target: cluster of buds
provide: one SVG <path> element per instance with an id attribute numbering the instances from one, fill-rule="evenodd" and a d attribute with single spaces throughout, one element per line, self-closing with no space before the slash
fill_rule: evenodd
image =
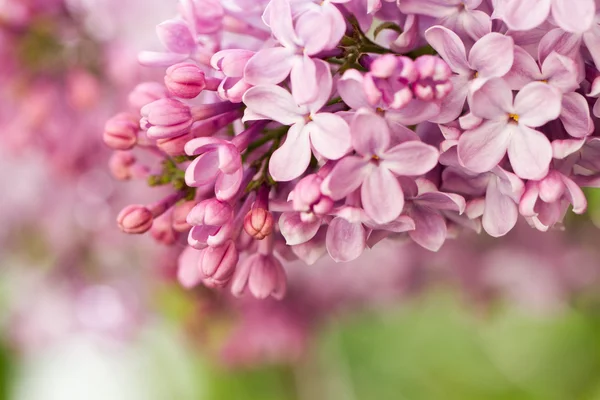
<path id="1" fill-rule="evenodd" d="M 248 292 L 258 298 L 282 298 L 286 289 L 284 262 L 299 259 L 310 265 L 326 254 L 336 261 L 351 261 L 387 237 L 409 239 L 431 251 L 438 251 L 448 237 L 466 229 L 501 237 L 512 229 L 521 215 L 533 227 L 544 231 L 561 222 L 570 203 L 576 213 L 584 213 L 587 205 L 581 187 L 597 185 L 600 165 L 594 117 L 599 117 L 600 107 L 590 107 L 590 97 L 598 97 L 600 81 L 596 60 L 600 54 L 593 42 L 595 1 L 582 0 L 573 17 L 560 14 L 560 1 L 552 2 L 552 23 L 542 25 L 551 12 L 531 1 L 500 0 L 496 2 L 413 0 L 377 2 L 362 0 L 269 0 L 254 1 L 180 0 L 180 16 L 158 25 L 158 34 L 167 52 L 143 52 L 139 60 L 146 65 L 167 67 L 164 84 L 144 83 L 132 92 L 130 114 L 120 114 L 106 124 L 105 142 L 117 151 L 110 166 L 119 179 L 143 178 L 153 185 L 171 185 L 169 196 L 151 206 L 129 206 L 119 217 L 119 226 L 128 233 L 160 230 L 154 237 L 171 245 L 187 235 L 187 247 L 180 257 L 179 278 L 187 288 L 202 283 L 211 287 L 228 287 L 235 296 Z M 132 152 L 145 152 L 155 163 L 138 161 Z M 531 36 L 547 30 L 538 46 L 531 46 Z M 492 26 L 492 11 L 499 22 Z M 585 24 L 572 23 L 579 16 Z"/>

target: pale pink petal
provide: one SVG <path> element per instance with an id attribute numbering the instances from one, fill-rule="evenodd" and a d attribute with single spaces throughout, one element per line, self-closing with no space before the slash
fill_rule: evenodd
<path id="1" fill-rule="evenodd" d="M 297 58 L 293 51 L 283 47 L 274 47 L 261 50 L 249 59 L 244 69 L 244 77 L 245 81 L 253 85 L 278 84 L 287 78 L 291 72 L 294 61 Z"/>
<path id="2" fill-rule="evenodd" d="M 494 237 L 498 237 L 503 236 L 511 230 L 516 224 L 518 217 L 518 207 L 511 197 L 505 195 L 498 189 L 498 178 L 494 177 L 489 181 L 486 192 L 485 205 L 482 220 L 482 224 L 485 231 L 490 235 Z"/>
<path id="3" fill-rule="evenodd" d="M 274 36 L 283 46 L 290 48 L 295 48 L 298 41 L 294 28 L 292 17 L 292 11 L 288 0 L 271 0 L 269 14 L 270 14 L 269 25 Z"/>
<path id="4" fill-rule="evenodd" d="M 389 128 L 385 119 L 378 115 L 368 110 L 359 110 L 353 118 L 350 126 L 352 138 L 352 147 L 361 155 L 366 156 L 379 155 L 388 148 L 390 140 L 390 135 Z"/>
<path id="5" fill-rule="evenodd" d="M 457 11 L 452 6 L 458 5 L 458 1 L 450 1 L 446 0 L 442 1 L 438 0 L 403 0 L 399 2 L 398 7 L 403 14 L 420 14 L 440 18 L 452 16 Z"/>
<path id="6" fill-rule="evenodd" d="M 510 29 L 519 30 L 529 30 L 534 28 L 543 23 L 547 18 L 550 12 L 552 0 L 508 0 L 504 2 L 502 18 Z"/>
<path id="7" fill-rule="evenodd" d="M 513 169 L 516 175 L 523 179 L 541 179 L 547 174 L 550 163 L 552 159 L 552 147 L 547 137 L 541 133 L 527 126 L 519 125 L 511 137 L 508 149 L 508 155 Z"/>
<path id="8" fill-rule="evenodd" d="M 437 212 L 430 209 L 419 207 L 417 206 L 412 209 L 409 215 L 412 217 L 415 223 L 415 230 L 409 231 L 408 233 L 412 240 L 423 247 L 431 251 L 438 251 L 442 246 L 445 241 L 447 234 L 447 227 L 444 217 Z"/>
<path id="9" fill-rule="evenodd" d="M 553 158 L 559 159 L 563 159 L 572 154 L 580 150 L 585 143 L 585 139 L 568 139 L 564 140 L 553 140 L 551 144 L 552 144 L 553 154 Z"/>
<path id="10" fill-rule="evenodd" d="M 390 222 L 398 218 L 404 206 L 404 196 L 401 188 L 395 176 L 386 168 L 381 166 L 374 169 L 364 181 L 361 187 L 361 199 L 363 207 L 368 216 L 377 223 L 381 224 Z"/>
<path id="11" fill-rule="evenodd" d="M 450 30 L 441 26 L 435 26 L 428 29 L 425 33 L 425 37 L 427 41 L 449 65 L 453 72 L 463 75 L 471 74 L 471 69 L 467 60 L 465 47 L 460 37 Z"/>
<path id="12" fill-rule="evenodd" d="M 345 103 L 353 109 L 368 108 L 373 108 L 368 101 L 364 90 L 363 79 L 364 81 L 363 75 L 358 70 L 350 69 L 343 74 L 342 78 L 338 81 L 337 86 L 338 92 Z"/>
<path id="13" fill-rule="evenodd" d="M 248 90 L 244 95 L 243 100 L 249 110 L 256 114 L 261 115 L 266 119 L 270 119 L 285 125 L 289 125 L 297 123 L 303 123 L 304 117 L 307 113 L 307 109 L 296 104 L 289 92 L 280 86 L 272 85 L 266 85 L 264 86 L 256 86 Z"/>
<path id="14" fill-rule="evenodd" d="M 514 61 L 511 69 L 503 78 L 508 84 L 511 89 L 515 90 L 519 90 L 527 84 L 533 81 L 537 81 L 543 79 L 540 69 L 536 60 L 525 50 L 518 46 L 514 46 Z"/>
<path id="15" fill-rule="evenodd" d="M 502 159 L 506 153 L 512 134 L 509 124 L 503 121 L 499 122 L 487 121 L 475 129 L 469 130 L 463 133 L 458 142 L 458 154 L 461 164 L 468 169 L 474 172 L 485 172 L 490 170 L 496 166 Z"/>
<path id="16" fill-rule="evenodd" d="M 310 133 L 310 138 L 312 146 L 319 154 L 328 159 L 332 160 L 336 160 L 348 153 L 351 148 L 351 141 L 350 128 L 342 117 L 329 113 L 320 113 L 313 116 L 313 122 L 309 123 L 306 128 Z"/>
<path id="17" fill-rule="evenodd" d="M 200 251 L 188 246 L 183 250 L 178 259 L 178 266 L 177 277 L 180 284 L 187 289 L 197 286 L 201 282 L 202 278 L 198 264 L 200 253 Z"/>
<path id="18" fill-rule="evenodd" d="M 566 176 L 563 176 L 563 182 L 567 190 L 565 194 L 573 206 L 573 212 L 577 214 L 582 214 L 586 212 L 587 206 L 587 200 L 584 194 L 579 185 L 578 185 Z"/>
<path id="19" fill-rule="evenodd" d="M 587 32 L 583 34 L 583 41 L 593 59 L 596 68 L 600 68 L 600 25 L 594 24 L 592 28 Z"/>
<path id="20" fill-rule="evenodd" d="M 385 118 L 392 123 L 396 123 L 410 126 L 418 124 L 422 122 L 431 120 L 438 116 L 441 110 L 440 105 L 434 102 L 428 102 L 416 99 L 413 100 L 400 110 L 388 111 L 386 113 Z"/>
<path id="21" fill-rule="evenodd" d="M 504 80 L 499 78 L 494 78 L 487 81 L 472 93 L 470 103 L 471 107 L 471 111 L 475 116 L 486 119 L 495 120 L 507 119 L 507 114 L 512 113 L 513 109 L 513 97 L 511 89 Z"/>
<path id="22" fill-rule="evenodd" d="M 540 82 L 532 82 L 519 91 L 515 98 L 514 104 L 515 112 L 518 116 L 519 125 L 523 125 L 531 127 L 538 127 L 559 117 L 561 110 L 561 95 L 559 91 L 551 86 Z"/>
<path id="23" fill-rule="evenodd" d="M 539 189 L 539 196 L 542 201 L 550 203 L 559 200 L 563 195 L 565 191 L 565 186 L 563 182 L 562 176 L 559 172 L 555 170 L 551 170 L 546 177 L 540 181 L 538 185 Z"/>
<path id="24" fill-rule="evenodd" d="M 240 188 L 243 178 L 243 170 L 244 169 L 240 168 L 234 172 L 230 174 L 220 173 L 217 178 L 215 185 L 215 192 L 216 198 L 220 200 L 225 201 L 229 200 L 236 196 Z"/>
<path id="25" fill-rule="evenodd" d="M 272 155 L 269 164 L 269 172 L 275 181 L 283 182 L 292 180 L 303 174 L 306 170 L 310 163 L 311 155 L 310 141 L 309 134 L 301 124 L 295 124 L 288 131 L 285 141 Z"/>
<path id="26" fill-rule="evenodd" d="M 594 131 L 594 124 L 591 118 L 588 104 L 586 99 L 580 94 L 575 92 L 573 92 L 562 95 L 562 109 L 560 115 L 560 119 L 569 135 L 578 138 L 583 138 L 590 134 Z"/>
<path id="27" fill-rule="evenodd" d="M 420 206 L 425 206 L 433 209 L 440 210 L 454 211 L 462 214 L 466 207 L 465 199 L 461 196 L 453 193 L 435 192 L 431 192 L 427 193 L 423 193 L 413 200 Z"/>
<path id="28" fill-rule="evenodd" d="M 582 33 L 588 30 L 592 25 L 596 12 L 594 0 L 553 0 L 552 9 L 552 15 L 557 24 L 567 32 Z"/>
<path id="29" fill-rule="evenodd" d="M 366 233 L 364 228 L 361 223 L 352 223 L 340 217 L 336 217 L 331 222 L 327 231 L 326 238 L 326 244 L 327 250 L 332 259 L 337 262 L 345 262 L 353 260 L 359 257 L 366 247 Z"/>
<path id="30" fill-rule="evenodd" d="M 486 35 L 477 41 L 469 52 L 468 61 L 472 69 L 478 72 L 478 76 L 482 78 L 501 77 L 508 73 L 513 64 L 514 50 L 514 44 L 513 39 L 508 36 L 493 32 Z M 497 56 L 502 53 L 502 57 Z"/>
<path id="31" fill-rule="evenodd" d="M 279 220 L 279 226 L 281 233 L 285 239 L 288 246 L 296 245 L 307 242 L 315 236 L 321 225 L 321 219 L 316 219 L 315 221 L 307 222 L 302 221 L 300 213 L 294 212 L 287 212 L 282 214 Z"/>
<path id="32" fill-rule="evenodd" d="M 429 119 L 429 121 L 442 124 L 452 121 L 459 117 L 462 114 L 465 102 L 467 98 L 469 78 L 467 76 L 455 75 L 449 79 L 452 84 L 452 90 L 442 101 L 440 105 L 440 113 L 432 118 Z"/>
<path id="33" fill-rule="evenodd" d="M 315 59 L 314 61 L 316 68 L 316 77 L 318 84 L 317 91 L 317 95 L 315 99 L 307 105 L 310 112 L 313 113 L 317 113 L 330 100 L 333 84 L 330 68 L 328 63 L 319 59 Z"/>
<path id="34" fill-rule="evenodd" d="M 318 82 L 316 78 L 316 64 L 314 60 L 308 56 L 302 56 L 295 57 L 290 76 L 292 93 L 293 97 L 297 104 L 301 105 L 305 105 L 316 100 L 319 93 Z"/>
<path id="35" fill-rule="evenodd" d="M 244 69 L 248 61 L 255 53 L 254 51 L 239 49 L 229 49 L 227 50 L 223 50 L 216 53 L 211 57 L 211 65 L 214 69 L 222 71 L 226 77 L 242 77 L 243 75 Z"/>
<path id="36" fill-rule="evenodd" d="M 185 180 L 187 185 L 193 187 L 201 186 L 205 184 L 210 183 L 214 180 L 219 172 L 218 165 L 218 154 L 214 151 L 209 151 L 198 156 L 187 168 L 185 174 Z"/>
<path id="37" fill-rule="evenodd" d="M 462 19 L 462 23 L 464 31 L 474 40 L 478 40 L 479 39 L 490 32 L 492 27 L 492 22 L 490 16 L 486 13 L 482 11 L 478 10 L 473 11 L 461 13 L 465 16 Z"/>
<path id="38" fill-rule="evenodd" d="M 575 57 L 581 57 L 579 51 L 582 40 L 581 35 L 576 35 L 565 31 L 559 28 L 550 31 L 544 35 L 539 43 L 538 50 L 538 61 L 543 63 L 548 56 L 553 52 L 567 56 L 575 59 Z"/>
<path id="39" fill-rule="evenodd" d="M 292 251 L 297 257 L 308 265 L 312 265 L 322 257 L 327 252 L 326 245 L 326 234 L 328 229 L 327 225 L 322 225 L 315 236 L 308 241 L 297 245 L 291 246 Z"/>
<path id="40" fill-rule="evenodd" d="M 539 187 L 538 182 L 534 181 L 529 181 L 526 186 L 526 190 L 520 200 L 519 205 L 519 213 L 525 217 L 532 217 L 537 215 L 537 212 L 535 210 L 536 203 L 538 202 L 539 196 Z"/>
<path id="41" fill-rule="evenodd" d="M 575 62 L 570 58 L 552 51 L 546 58 L 542 66 L 542 72 L 545 78 L 550 85 L 558 89 L 563 93 L 567 93 L 576 90 L 579 86 L 577 79 L 577 67 Z"/>
<path id="42" fill-rule="evenodd" d="M 418 141 L 409 141 L 395 146 L 385 152 L 383 156 L 381 165 L 398 175 L 405 176 L 415 176 L 422 175 L 428 172 L 436 166 L 439 158 L 439 153 L 435 147 L 426 144 Z"/>
<path id="43" fill-rule="evenodd" d="M 359 157 L 353 156 L 346 156 L 339 161 L 323 182 L 321 188 L 322 192 L 336 200 L 342 199 L 352 192 L 359 188 L 367 175 L 370 171 L 370 167 L 369 162 Z"/>
<path id="44" fill-rule="evenodd" d="M 308 11 L 302 14 L 297 20 L 295 25 L 297 34 L 301 43 L 303 44 L 304 54 L 311 56 L 316 54 L 327 48 L 332 32 L 331 20 L 325 13 Z M 314 34 L 319 31 L 318 35 Z"/>

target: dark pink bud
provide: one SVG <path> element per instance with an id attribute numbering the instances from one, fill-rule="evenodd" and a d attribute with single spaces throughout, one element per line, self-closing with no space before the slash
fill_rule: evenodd
<path id="1" fill-rule="evenodd" d="M 117 222 L 119 227 L 123 232 L 133 234 L 139 234 L 147 232 L 152 227 L 153 221 L 153 214 L 148 208 L 142 205 L 129 205 L 120 212 L 117 218 Z"/>
<path id="2" fill-rule="evenodd" d="M 144 128 L 147 128 L 147 133 L 150 138 L 156 139 L 171 138 L 183 135 L 187 133 L 193 123 L 193 117 L 189 106 L 175 99 L 160 99 L 141 108 L 142 119 L 139 124 Z"/>
<path id="3" fill-rule="evenodd" d="M 233 241 L 229 240 L 221 245 L 207 248 L 203 250 L 199 262 L 199 267 L 204 279 L 205 284 L 217 287 L 222 287 L 226 285 L 234 274 L 239 258 L 238 252 Z"/>
<path id="4" fill-rule="evenodd" d="M 197 97 L 206 87 L 206 81 L 204 72 L 196 65 L 191 63 L 180 63 L 171 66 L 166 70 L 166 74 L 164 79 L 167 88 L 174 96 L 189 99 Z"/>
<path id="5" fill-rule="evenodd" d="M 168 98 L 169 94 L 167 90 L 163 85 L 156 82 L 146 82 L 140 84 L 135 87 L 129 95 L 129 103 L 134 109 L 139 110 L 146 105 L 163 98 Z"/>
<path id="6" fill-rule="evenodd" d="M 137 133 L 139 130 L 139 123 L 133 115 L 126 113 L 120 113 L 107 121 L 104 128 L 103 139 L 108 146 L 116 150 L 128 150 L 134 147 L 137 141 Z"/>
<path id="7" fill-rule="evenodd" d="M 187 217 L 191 210 L 195 207 L 196 203 L 195 201 L 186 201 L 175 206 L 173 212 L 173 218 L 172 225 L 174 230 L 178 232 L 184 232 L 190 229 L 191 225 L 187 221 Z"/>
<path id="8" fill-rule="evenodd" d="M 250 209 L 244 219 L 244 228 L 247 234 L 256 239 L 261 240 L 270 235 L 273 230 L 273 216 L 269 211 L 261 207 Z"/>

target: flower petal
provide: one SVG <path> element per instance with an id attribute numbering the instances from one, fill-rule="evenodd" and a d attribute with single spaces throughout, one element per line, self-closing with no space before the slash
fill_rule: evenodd
<path id="1" fill-rule="evenodd" d="M 352 146 L 360 155 L 367 156 L 379 155 L 386 150 L 390 142 L 390 135 L 389 128 L 385 119 L 378 115 L 368 110 L 362 110 L 357 111 L 351 122 L 350 126 L 352 137 Z"/>
<path id="2" fill-rule="evenodd" d="M 317 77 L 316 63 L 313 59 L 306 55 L 302 57 L 296 57 L 291 70 L 290 77 L 292 93 L 293 97 L 297 104 L 304 105 L 312 102 L 316 100 L 319 92 Z"/>
<path id="3" fill-rule="evenodd" d="M 292 246 L 307 242 L 315 236 L 321 225 L 321 219 L 316 219 L 313 221 L 306 222 L 302 221 L 300 213 L 294 212 L 284 212 L 279 219 L 279 226 L 281 233 L 286 240 L 286 244 Z"/>
<path id="4" fill-rule="evenodd" d="M 580 94 L 575 92 L 573 92 L 562 95 L 562 109 L 560 115 L 560 119 L 564 126 L 566 131 L 572 136 L 576 138 L 583 138 L 594 132 L 594 124 L 591 118 L 588 104 L 586 99 Z"/>
<path id="5" fill-rule="evenodd" d="M 277 84 L 286 79 L 289 75 L 296 57 L 292 50 L 282 47 L 275 47 L 271 48 L 262 49 L 249 59 L 244 69 L 244 79 L 249 83 L 253 85 L 258 85 Z"/>
<path id="6" fill-rule="evenodd" d="M 331 160 L 336 160 L 344 156 L 351 148 L 351 141 L 350 128 L 344 119 L 339 116 L 329 113 L 319 113 L 312 116 L 313 122 L 308 124 L 306 128 L 310 133 L 311 144 L 318 153 L 324 157 Z"/>
<path id="7" fill-rule="evenodd" d="M 485 172 L 490 170 L 496 166 L 502 159 L 506 153 L 512 133 L 509 124 L 502 122 L 486 121 L 477 128 L 464 132 L 459 139 L 458 144 L 458 155 L 460 163 L 466 168 L 474 172 Z"/>
<path id="8" fill-rule="evenodd" d="M 363 207 L 368 216 L 373 219 L 376 223 L 382 224 L 390 222 L 398 218 L 404 206 L 404 195 L 400 186 L 395 176 L 386 167 L 380 166 L 372 170 L 372 171 L 364 181 L 361 187 L 361 199 Z"/>
<path id="9" fill-rule="evenodd" d="M 362 223 L 352 223 L 340 217 L 336 217 L 331 222 L 327 231 L 326 238 L 326 244 L 327 250 L 332 259 L 337 262 L 347 262 L 358 258 L 362 253 L 366 246 L 366 233 Z"/>
<path id="10" fill-rule="evenodd" d="M 322 183 L 321 189 L 324 194 L 330 196 L 333 200 L 338 200 L 343 198 L 360 187 L 370 170 L 369 162 L 359 157 L 353 156 L 346 156 L 336 163 L 332 170 Z"/>
<path id="11" fill-rule="evenodd" d="M 514 43 L 511 37 L 499 33 L 493 32 L 487 34 L 476 42 L 471 49 L 469 53 L 468 60 L 471 68 L 478 72 L 478 76 L 482 78 L 501 77 L 508 73 L 513 64 L 514 54 Z M 498 54 L 502 54 L 502 57 L 498 57 Z"/>
<path id="12" fill-rule="evenodd" d="M 425 37 L 428 43 L 431 45 L 450 67 L 452 71 L 461 75 L 466 75 L 470 73 L 471 69 L 467 61 L 465 47 L 460 37 L 450 30 L 442 26 L 434 26 L 425 31 Z"/>
<path id="13" fill-rule="evenodd" d="M 488 80 L 471 94 L 470 104 L 472 114 L 478 117 L 486 119 L 495 120 L 506 119 L 508 114 L 513 111 L 513 98 L 511 89 L 504 80 L 499 78 L 493 78 Z"/>
<path id="14" fill-rule="evenodd" d="M 520 124 L 511 137 L 508 149 L 508 154 L 511 165 L 516 175 L 523 179 L 541 179 L 547 174 L 550 163 L 552 159 L 552 147 L 548 139 L 545 135 L 538 131 Z"/>
<path id="15" fill-rule="evenodd" d="M 438 251 L 442 246 L 445 241 L 447 234 L 447 228 L 445 218 L 435 211 L 422 207 L 415 206 L 409 214 L 413 219 L 415 223 L 415 229 L 407 233 L 411 238 L 411 239 L 421 246 L 431 251 Z"/>
<path id="16" fill-rule="evenodd" d="M 482 219 L 482 224 L 485 231 L 490 235 L 494 237 L 498 237 L 503 236 L 511 230 L 516 224 L 518 217 L 518 207 L 511 197 L 505 195 L 498 189 L 498 178 L 494 176 L 489 182 L 486 191 L 485 206 Z"/>
<path id="17" fill-rule="evenodd" d="M 310 164 L 311 153 L 309 133 L 302 124 L 295 124 L 289 130 L 285 141 L 272 155 L 269 164 L 269 171 L 274 180 L 281 182 L 290 181 L 298 177 L 304 173 Z"/>
<path id="18" fill-rule="evenodd" d="M 578 33 L 582 33 L 588 30 L 592 25 L 596 12 L 594 0 L 579 0 L 575 1 L 571 0 L 553 0 L 552 9 L 552 15 L 557 24 L 564 30 L 568 32 Z"/>
<path id="19" fill-rule="evenodd" d="M 428 172 L 436 166 L 439 158 L 439 153 L 435 147 L 426 144 L 418 141 L 409 141 L 395 146 L 386 151 L 382 157 L 382 165 L 389 169 L 397 175 L 406 176 L 415 176 L 422 175 Z"/>
<path id="20" fill-rule="evenodd" d="M 307 109 L 296 104 L 289 92 L 280 86 L 272 85 L 266 85 L 251 87 L 244 95 L 243 100 L 249 110 L 256 114 L 264 116 L 264 118 L 273 120 L 285 125 L 290 125 L 304 121 L 304 117 L 307 113 Z"/>
<path id="21" fill-rule="evenodd" d="M 561 110 L 561 94 L 558 90 L 547 84 L 540 82 L 533 82 L 526 85 L 515 97 L 514 106 L 515 112 L 519 118 L 518 123 L 530 127 L 538 127 L 559 117 Z"/>
<path id="22" fill-rule="evenodd" d="M 508 0 L 504 2 L 502 18 L 509 28 L 515 30 L 530 30 L 542 24 L 547 18 L 550 12 L 551 4 L 553 0 Z"/>

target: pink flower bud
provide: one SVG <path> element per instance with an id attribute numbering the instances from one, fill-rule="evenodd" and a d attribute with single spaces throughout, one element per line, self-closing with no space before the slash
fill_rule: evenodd
<path id="1" fill-rule="evenodd" d="M 151 211 L 143 205 L 129 205 L 120 212 L 117 218 L 117 222 L 119 227 L 123 232 L 133 234 L 141 234 L 147 232 L 152 227 L 153 221 L 153 216 Z"/>
<path id="2" fill-rule="evenodd" d="M 166 213 L 161 216 L 154 219 L 154 222 L 150 230 L 150 233 L 154 240 L 160 243 L 168 246 L 172 245 L 176 242 L 177 236 L 172 226 L 172 213 Z"/>
<path id="3" fill-rule="evenodd" d="M 187 217 L 187 221 L 189 224 L 198 226 L 201 225 L 222 226 L 233 219 L 234 211 L 229 203 L 212 198 L 203 201 L 196 205 L 189 213 Z"/>
<path id="4" fill-rule="evenodd" d="M 244 229 L 253 239 L 261 240 L 270 235 L 273 230 L 273 216 L 269 211 L 261 207 L 250 209 L 244 219 Z"/>
<path id="5" fill-rule="evenodd" d="M 109 168 L 112 174 L 116 179 L 121 180 L 127 180 L 131 178 L 131 172 L 130 170 L 131 166 L 135 164 L 136 158 L 130 152 L 126 151 L 115 151 L 112 155 L 109 161 Z"/>
<path id="6" fill-rule="evenodd" d="M 208 247 L 202 251 L 199 262 L 199 267 L 204 279 L 204 283 L 212 287 L 222 287 L 226 285 L 234 274 L 239 258 L 239 254 L 232 240 L 230 240 L 221 245 L 212 247 Z"/>
<path id="7" fill-rule="evenodd" d="M 166 88 L 162 85 L 156 82 L 145 82 L 137 85 L 129 95 L 129 102 L 132 107 L 137 110 L 141 110 L 144 106 L 153 102 L 157 100 L 170 97 Z"/>
<path id="8" fill-rule="evenodd" d="M 333 207 L 334 202 L 331 198 L 322 194 L 321 187 L 323 180 L 321 176 L 314 174 L 305 177 L 298 182 L 293 192 L 293 204 L 294 210 L 304 212 L 313 212 L 316 214 L 321 215 L 329 213 Z"/>
<path id="9" fill-rule="evenodd" d="M 178 232 L 184 232 L 190 229 L 191 225 L 187 221 L 187 217 L 191 210 L 195 207 L 196 203 L 195 201 L 186 201 L 175 206 L 173 210 L 173 218 L 172 225 L 174 230 Z"/>
<path id="10" fill-rule="evenodd" d="M 139 124 L 135 117 L 127 113 L 121 113 L 106 121 L 103 137 L 104 142 L 110 147 L 116 150 L 128 150 L 134 147 L 137 141 L 137 133 L 139 129 Z"/>
<path id="11" fill-rule="evenodd" d="M 255 298 L 264 299 L 270 296 L 276 299 L 281 299 L 285 295 L 286 289 L 286 281 L 285 272 L 281 263 L 276 257 L 271 254 L 253 254 L 243 261 L 236 270 L 232 280 L 231 289 L 232 294 L 236 296 L 240 296 L 248 289 Z"/>
<path id="12" fill-rule="evenodd" d="M 147 128 L 147 133 L 149 137 L 154 139 L 171 138 L 186 134 L 189 130 L 193 123 L 193 117 L 189 106 L 175 99 L 160 99 L 145 106 L 140 110 L 143 117 L 139 124 L 144 128 Z"/>
<path id="13" fill-rule="evenodd" d="M 185 134 L 171 138 L 159 139 L 156 142 L 156 146 L 165 153 L 171 156 L 176 156 L 185 155 L 185 146 L 187 142 L 194 138 L 193 133 L 189 132 Z"/>
<path id="14" fill-rule="evenodd" d="M 174 96 L 189 99 L 197 97 L 206 87 L 206 81 L 204 72 L 196 65 L 191 63 L 181 63 L 170 66 L 166 71 L 165 82 L 168 89 Z"/>
<path id="15" fill-rule="evenodd" d="M 410 85 L 417 79 L 418 75 L 417 71 L 412 60 L 407 57 L 398 57 L 388 54 L 375 59 L 370 66 L 370 72 L 365 75 L 364 84 L 364 89 L 368 100 L 372 105 L 388 107 L 394 109 L 400 109 L 407 105 L 413 98 L 413 93 Z"/>
<path id="16" fill-rule="evenodd" d="M 419 77 L 413 85 L 413 90 L 416 97 L 425 101 L 435 101 L 440 100 L 447 96 L 452 89 L 452 85 L 449 79 L 452 75 L 450 67 L 440 58 L 436 56 L 425 55 L 416 59 L 414 65 L 418 72 Z"/>

